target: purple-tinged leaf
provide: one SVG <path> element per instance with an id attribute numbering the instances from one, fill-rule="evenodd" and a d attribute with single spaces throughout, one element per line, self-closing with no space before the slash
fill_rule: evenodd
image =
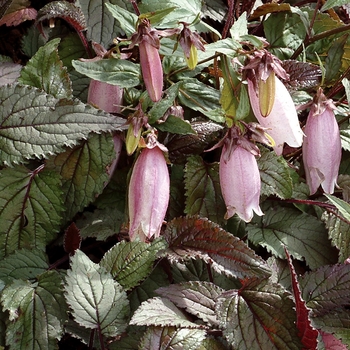
<path id="1" fill-rule="evenodd" d="M 320 334 L 326 350 L 347 350 L 348 348 L 347 346 L 343 344 L 340 340 L 336 338 L 333 334 L 320 331 Z"/>
<path id="2" fill-rule="evenodd" d="M 265 277 L 269 275 L 270 271 L 263 259 L 256 255 L 254 251 L 247 246 L 244 242 L 224 230 L 218 225 L 206 219 L 195 216 L 193 217 L 187 217 L 177 218 L 168 223 L 164 236 L 170 246 L 164 253 L 170 261 L 182 261 L 195 258 L 199 258 L 211 264 L 213 269 L 228 276 L 241 278 L 248 277 Z"/>
<path id="3" fill-rule="evenodd" d="M 299 281 L 303 299 L 305 300 L 308 307 L 312 309 L 313 315 L 320 315 L 338 308 L 346 306 L 350 304 L 350 264 L 337 264 L 339 265 L 326 266 L 320 267 L 318 270 L 306 273 Z"/>
<path id="4" fill-rule="evenodd" d="M 66 229 L 66 230 L 64 234 L 64 250 L 71 255 L 73 255 L 76 250 L 81 248 L 80 247 L 82 238 L 80 234 L 80 230 L 77 227 L 74 222 Z"/>
<path id="5" fill-rule="evenodd" d="M 32 20 L 36 19 L 37 13 L 37 11 L 33 8 L 22 8 L 13 12 L 7 13 L 0 20 L 0 25 L 12 26 L 16 26 L 28 20 Z"/>
<path id="6" fill-rule="evenodd" d="M 19 64 L 14 63 L 10 62 L 1 62 L 0 65 L 0 86 L 1 86 L 14 83 L 18 78 L 20 76 L 20 72 L 22 68 L 23 67 Z"/>
<path id="7" fill-rule="evenodd" d="M 223 289 L 210 282 L 198 281 L 186 282 L 178 284 L 173 284 L 169 286 L 160 288 L 156 290 L 157 293 L 173 302 L 177 306 L 196 316 L 215 328 L 219 323 L 215 311 L 215 306 L 216 300 L 220 294 L 224 292 Z"/>
<path id="8" fill-rule="evenodd" d="M 296 317 L 294 306 L 291 296 L 284 288 L 277 284 L 269 282 L 267 279 L 263 280 L 251 279 L 253 280 L 246 280 L 243 286 L 240 290 L 232 290 L 225 292 L 218 298 L 216 310 L 225 337 L 234 349 L 271 349 L 298 350 L 302 348 L 295 323 Z"/>
<path id="9" fill-rule="evenodd" d="M 313 350 L 317 348 L 317 342 L 318 332 L 311 324 L 309 314 L 310 314 L 310 310 L 306 305 L 305 301 L 302 299 L 298 281 L 296 273 L 290 256 L 287 250 L 286 251 L 287 259 L 289 266 L 291 274 L 293 293 L 296 306 L 296 310 L 297 318 L 296 325 L 299 331 L 299 336 L 303 345 L 303 349 L 308 349 Z"/>

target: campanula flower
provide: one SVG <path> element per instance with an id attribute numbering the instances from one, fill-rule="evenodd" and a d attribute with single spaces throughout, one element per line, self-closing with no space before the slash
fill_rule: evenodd
<path id="1" fill-rule="evenodd" d="M 311 195 L 315 193 L 321 184 L 325 193 L 332 194 L 337 180 L 341 156 L 341 142 L 339 128 L 334 113 L 335 106 L 332 101 L 327 99 L 320 88 L 319 90 L 309 113 L 304 131 L 305 134 L 303 148 L 303 159 L 307 183 L 309 187 Z"/>

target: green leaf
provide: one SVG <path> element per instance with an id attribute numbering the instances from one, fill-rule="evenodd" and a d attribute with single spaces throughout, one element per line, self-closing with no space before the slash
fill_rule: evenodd
<path id="1" fill-rule="evenodd" d="M 348 292 L 350 287 L 350 264 L 337 264 L 339 265 L 323 266 L 316 270 L 306 273 L 299 281 L 303 299 L 304 299 L 308 307 L 312 309 L 312 314 L 317 316 L 336 309 L 336 308 L 345 307 L 350 304 L 350 296 Z"/>
<path id="2" fill-rule="evenodd" d="M 21 73 L 20 73 L 23 67 L 19 64 L 11 62 L 5 62 L 7 61 L 3 62 L 0 62 L 0 86 L 15 83 L 18 79 Z"/>
<path id="3" fill-rule="evenodd" d="M 163 239 L 157 239 L 150 244 L 142 242 L 129 242 L 123 241 L 118 243 L 108 251 L 106 253 L 99 264 L 106 269 L 106 271 L 110 272 L 114 279 L 123 286 L 124 289 L 130 289 L 136 286 L 139 282 L 147 277 L 151 272 L 157 256 L 157 252 L 167 247 Z"/>
<path id="4" fill-rule="evenodd" d="M 184 328 L 178 329 L 174 327 L 165 327 L 161 328 L 157 327 L 150 327 L 146 332 L 143 337 L 140 343 L 139 349 L 172 349 L 193 350 L 197 350 L 199 346 L 204 339 L 206 334 L 205 330 Z"/>
<path id="5" fill-rule="evenodd" d="M 148 13 L 144 13 L 140 16 L 147 18 L 150 22 L 152 26 L 156 26 L 162 23 L 166 16 L 168 15 L 178 7 L 173 6 L 173 7 L 166 8 L 159 10 L 153 11 Z"/>
<path id="6" fill-rule="evenodd" d="M 200 156 L 193 156 L 188 159 L 185 170 L 185 176 L 186 202 L 185 213 L 191 215 L 198 215 L 202 217 L 208 217 L 208 219 L 217 223 L 224 223 L 224 216 L 226 209 L 221 193 L 218 173 L 219 169 L 218 163 L 214 163 L 208 164 L 204 162 Z"/>
<path id="7" fill-rule="evenodd" d="M 347 5 L 349 3 L 348 0 L 327 0 L 327 2 L 322 6 L 321 11 L 326 11 L 334 7 L 338 6 Z"/>
<path id="8" fill-rule="evenodd" d="M 285 259 L 285 247 L 293 257 L 300 260 L 305 259 L 306 263 L 312 270 L 322 265 L 334 263 L 337 259 L 337 252 L 332 248 L 325 228 L 321 222 L 312 216 L 291 208 L 277 207 L 266 210 L 264 216 L 256 220 L 260 221 L 247 225 L 248 237 L 254 244 L 262 246 L 277 257 Z"/>
<path id="9" fill-rule="evenodd" d="M 278 197 L 283 199 L 290 198 L 293 192 L 293 183 L 291 178 L 288 164 L 283 157 L 278 157 L 275 153 L 270 151 L 263 147 L 260 147 L 261 154 L 261 158 L 258 159 L 258 163 L 260 172 L 261 180 L 261 193 L 267 196 L 274 195 Z"/>
<path id="10" fill-rule="evenodd" d="M 188 312 L 198 317 L 211 326 L 218 326 L 219 324 L 215 310 L 216 299 L 225 291 L 223 289 L 210 282 L 187 282 L 179 284 L 173 284 L 167 287 L 160 288 L 155 292 L 168 299 L 178 307 L 184 309 Z"/>
<path id="11" fill-rule="evenodd" d="M 63 334 L 63 328 L 64 324 L 67 319 L 67 308 L 62 291 L 62 279 L 58 272 L 54 271 L 47 271 L 38 277 L 37 282 L 31 283 L 29 281 L 15 280 L 3 290 L 1 297 L 3 308 L 9 312 L 9 321 L 6 336 L 6 342 L 13 350 L 31 349 L 35 350 L 48 349 L 58 349 L 57 341 Z"/>
<path id="12" fill-rule="evenodd" d="M 234 23 L 230 29 L 231 38 L 237 41 L 240 41 L 242 36 L 248 35 L 248 26 L 247 15 L 245 11 Z"/>
<path id="13" fill-rule="evenodd" d="M 241 240 L 224 230 L 218 225 L 206 219 L 197 217 L 186 217 L 175 219 L 168 223 L 164 236 L 170 246 L 165 253 L 166 257 L 171 261 L 182 261 L 195 258 L 199 258 L 210 264 L 213 269 L 230 277 L 236 277 L 240 278 L 249 277 L 263 277 L 268 276 L 270 272 L 264 260 L 258 256 Z"/>
<path id="14" fill-rule="evenodd" d="M 113 280 L 111 274 L 97 264 L 93 263 L 82 251 L 77 250 L 71 260 L 71 269 L 67 271 L 65 290 L 66 292 L 65 296 L 67 302 L 71 308 L 75 320 L 84 327 L 93 329 L 98 328 L 103 335 L 108 336 L 116 336 L 120 334 L 125 330 L 127 325 L 126 320 L 129 310 L 129 305 L 126 294 L 122 287 L 118 283 Z"/>
<path id="15" fill-rule="evenodd" d="M 345 89 L 347 100 L 350 101 L 350 80 L 346 78 L 344 78 L 343 80 L 342 78 L 342 83 Z"/>
<path id="16" fill-rule="evenodd" d="M 36 278 L 38 275 L 42 274 L 49 268 L 48 259 L 44 251 L 37 249 L 27 250 L 29 249 L 22 249 L 16 251 L 12 254 L 3 259 L 0 268 L 0 279 L 6 282 L 15 279 L 20 279 L 24 280 Z"/>
<path id="17" fill-rule="evenodd" d="M 113 58 L 103 59 L 95 61 L 87 61 L 73 60 L 72 63 L 73 67 L 80 73 L 85 75 L 92 79 L 98 80 L 104 82 L 114 85 L 118 85 L 122 88 L 128 88 L 136 86 L 140 84 L 140 68 L 139 64 L 136 64 L 126 60 Z"/>
<path id="18" fill-rule="evenodd" d="M 126 10 L 116 4 L 106 2 L 105 5 L 108 10 L 112 15 L 117 23 L 119 23 L 119 25 L 120 29 L 124 31 L 127 37 L 128 36 L 129 37 L 136 32 L 136 25 L 138 20 L 138 16 L 137 16 L 133 13 Z M 104 30 L 106 29 L 105 27 Z"/>
<path id="19" fill-rule="evenodd" d="M 147 326 L 159 326 L 163 327 L 168 326 L 180 327 L 193 328 L 201 328 L 203 327 L 188 320 L 184 312 L 179 309 L 170 301 L 168 299 L 156 297 L 143 302 L 133 315 L 130 321 L 130 325 Z"/>
<path id="20" fill-rule="evenodd" d="M 63 150 L 63 146 L 73 146 L 80 140 L 88 137 L 89 133 L 94 132 L 98 133 L 121 129 L 125 122 L 123 118 L 116 117 L 78 101 L 58 100 L 42 91 L 33 87 L 17 85 L 0 87 L 0 98 L 2 102 L 0 106 L 0 164 L 6 164 L 24 162 L 27 158 L 44 157 Z"/>
<path id="21" fill-rule="evenodd" d="M 216 309 L 220 322 L 225 337 L 234 349 L 271 349 L 298 350 L 302 348 L 295 323 L 296 319 L 295 307 L 290 294 L 283 288 L 280 285 L 272 283 L 267 280 L 259 281 L 247 281 L 239 291 L 235 290 L 224 292 L 218 299 Z"/>
<path id="22" fill-rule="evenodd" d="M 69 99 L 72 98 L 72 88 L 66 67 L 63 67 L 63 64 L 58 55 L 58 46 L 60 42 L 59 38 L 52 40 L 42 47 L 36 53 L 21 71 L 21 75 L 18 81 L 20 83 L 32 86 L 41 89 L 47 93 L 52 95 L 58 99 L 65 98 Z"/>
<path id="23" fill-rule="evenodd" d="M 189 122 L 178 117 L 177 116 L 169 115 L 166 120 L 165 122 L 157 124 L 156 127 L 158 130 L 175 134 L 187 135 L 190 134 L 196 134 L 196 133 L 192 128 L 190 123 Z"/>
<path id="24" fill-rule="evenodd" d="M 336 206 L 336 207 L 344 217 L 347 221 L 350 221 L 350 204 L 344 201 L 343 200 L 329 194 L 325 194 L 325 195 L 332 204 Z"/>
<path id="25" fill-rule="evenodd" d="M 346 44 L 348 37 L 348 33 L 333 41 L 331 46 L 328 51 L 327 56 L 325 60 L 325 70 L 326 68 L 325 78 L 326 84 L 330 84 L 331 81 L 337 79 L 341 73 L 342 62 L 342 58 L 344 54 L 344 45 Z"/>
<path id="26" fill-rule="evenodd" d="M 180 86 L 179 93 L 179 99 L 180 103 L 194 110 L 202 113 L 209 118 L 217 122 L 224 122 L 225 120 L 223 114 L 217 113 L 213 113 L 217 111 L 221 111 L 221 106 L 219 102 L 220 98 L 220 92 L 217 90 L 203 83 L 198 80 L 193 78 L 185 79 Z"/>
<path id="27" fill-rule="evenodd" d="M 5 168 L 0 171 L 0 220 L 1 224 L 0 247 L 0 255 L 2 258 L 21 248 L 32 248 L 45 249 L 45 247 L 56 235 L 60 228 L 61 220 L 61 216 L 64 209 L 62 202 L 62 193 L 60 188 L 61 184 L 58 174 L 41 167 L 31 171 L 21 165 L 14 168 Z"/>
<path id="28" fill-rule="evenodd" d="M 84 207 L 93 202 L 102 191 L 109 178 L 107 170 L 115 157 L 115 153 L 111 134 L 104 134 L 102 135 L 94 135 L 88 140 L 84 141 L 78 146 L 72 149 L 70 148 L 65 152 L 58 155 L 47 162 L 47 166 L 60 174 L 62 179 L 62 189 L 64 192 L 64 199 L 66 210 L 66 216 L 68 220 L 75 215 L 78 211 L 82 211 Z"/>

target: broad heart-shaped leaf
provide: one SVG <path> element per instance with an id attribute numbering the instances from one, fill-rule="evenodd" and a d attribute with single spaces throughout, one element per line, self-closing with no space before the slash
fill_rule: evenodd
<path id="1" fill-rule="evenodd" d="M 315 271 L 306 273 L 299 281 L 302 292 L 303 299 L 306 301 L 308 307 L 310 307 L 313 311 L 313 315 L 323 314 L 325 313 L 350 304 L 350 296 L 349 292 L 350 288 L 350 264 L 337 264 L 339 265 L 324 266 Z"/>
<path id="2" fill-rule="evenodd" d="M 115 336 L 122 333 L 125 329 L 127 325 L 126 321 L 129 311 L 129 303 L 125 292 L 119 283 L 115 282 L 110 274 L 102 267 L 94 263 L 81 251 L 77 250 L 71 260 L 71 268 L 67 273 L 65 289 L 66 293 L 65 296 L 67 302 L 72 309 L 72 313 L 76 321 L 81 325 L 87 328 L 98 329 L 100 334 L 107 336 Z"/>
<path id="3" fill-rule="evenodd" d="M 32 282 L 20 280 L 15 280 L 2 291 L 1 300 L 4 310 L 9 311 L 9 321 L 6 336 L 6 343 L 12 349 L 16 350 L 29 349 L 33 350 L 50 349 L 58 349 L 57 340 L 61 338 L 64 324 L 67 319 L 67 306 L 63 297 L 62 284 L 62 279 L 59 273 L 55 271 L 47 271 L 39 276 L 36 282 Z"/>
<path id="4" fill-rule="evenodd" d="M 23 166 L 17 166 L 13 168 L 5 168 L 0 171 L 0 220 L 1 224 L 0 247 L 0 257 L 2 258 L 21 248 L 32 248 L 45 249 L 46 244 L 55 238 L 57 232 L 59 231 L 61 222 L 61 215 L 64 209 L 62 199 L 61 184 L 59 174 L 46 170 L 42 166 L 32 171 L 29 170 Z"/>
<path id="5" fill-rule="evenodd" d="M 339 251 L 339 262 L 344 262 L 350 255 L 350 225 L 346 222 L 338 217 L 330 213 L 324 212 L 322 216 L 322 219 L 325 223 L 329 233 L 329 238 L 331 239 L 332 243 Z"/>
<path id="6" fill-rule="evenodd" d="M 247 349 L 271 349 L 296 350 L 303 349 L 298 335 L 298 331 L 295 325 L 296 320 L 296 316 L 292 299 L 290 294 L 278 284 L 272 283 L 267 280 L 248 280 L 240 290 L 233 290 L 225 292 L 218 298 L 216 310 L 225 337 L 234 349 L 244 350 Z"/>
<path id="7" fill-rule="evenodd" d="M 218 174 L 219 170 L 219 163 L 206 164 L 200 156 L 193 156 L 188 159 L 185 170 L 185 176 L 186 202 L 185 213 L 189 215 L 198 215 L 202 217 L 206 217 L 212 221 L 220 224 L 224 223 L 224 217 L 226 209 L 221 192 L 219 178 Z"/>
<path id="8" fill-rule="evenodd" d="M 173 302 L 177 306 L 184 309 L 188 312 L 195 315 L 202 320 L 212 326 L 218 326 L 219 322 L 215 313 L 215 305 L 217 297 L 225 291 L 223 289 L 210 282 L 201 282 L 196 281 L 192 282 L 187 282 L 179 284 L 173 284 L 167 287 L 163 287 L 156 290 L 157 293 Z"/>
<path id="9" fill-rule="evenodd" d="M 193 350 L 198 349 L 198 347 L 204 339 L 206 335 L 205 330 L 184 328 L 178 329 L 174 327 L 149 327 L 142 339 L 139 346 L 139 349 L 148 350 L 160 349 L 164 349 Z M 212 348 L 211 348 L 211 350 L 216 350 Z"/>
<path id="10" fill-rule="evenodd" d="M 91 203 L 102 191 L 109 178 L 107 173 L 107 169 L 115 157 L 115 153 L 111 134 L 103 134 L 101 135 L 94 135 L 89 139 L 83 142 L 78 146 L 72 149 L 68 148 L 65 152 L 60 154 L 54 158 L 52 158 L 47 162 L 47 166 L 60 174 L 62 179 L 62 188 L 64 192 L 64 199 L 67 219 L 73 217 L 78 211 L 82 211 L 84 207 Z"/>
<path id="11" fill-rule="evenodd" d="M 285 247 L 293 257 L 300 260 L 305 259 L 306 264 L 312 269 L 317 268 L 322 265 L 335 263 L 337 260 L 337 254 L 336 249 L 332 248 L 325 229 L 321 222 L 314 217 L 292 208 L 278 207 L 264 211 L 264 216 L 253 219 L 256 222 L 247 225 L 248 237 L 254 244 L 262 246 L 277 257 L 281 258 L 285 258 Z"/>
<path id="12" fill-rule="evenodd" d="M 0 106 L 0 164 L 6 164 L 22 162 L 29 158 L 44 157 L 63 150 L 63 146 L 73 146 L 80 140 L 88 137 L 89 133 L 94 132 L 98 133 L 121 129 L 124 122 L 123 118 L 116 117 L 76 100 L 58 100 L 52 96 L 34 87 L 17 85 L 0 86 L 0 98 L 2 102 Z"/>
<path id="13" fill-rule="evenodd" d="M 193 328 L 203 328 L 205 327 L 195 323 L 188 320 L 186 314 L 176 307 L 172 302 L 165 298 L 155 297 L 156 298 L 149 299 L 141 304 L 139 308 L 135 312 L 132 317 L 130 321 L 130 325 L 153 326 L 159 326 L 163 327 L 168 326 L 180 327 Z"/>
<path id="14" fill-rule="evenodd" d="M 72 63 L 73 67 L 80 73 L 85 75 L 93 79 L 108 83 L 113 85 L 117 85 L 123 88 L 128 88 L 136 86 L 140 83 L 140 67 L 139 65 L 126 60 L 113 58 L 103 59 L 95 61 L 87 61 L 73 60 Z"/>
<path id="15" fill-rule="evenodd" d="M 218 225 L 206 219 L 195 216 L 177 218 L 168 223 L 164 236 L 169 245 L 165 253 L 166 257 L 171 261 L 181 261 L 195 258 L 199 258 L 211 264 L 213 269 L 228 276 L 241 278 L 248 277 L 265 277 L 269 275 L 270 271 L 263 259 L 256 255 L 254 251 L 247 246 L 244 242 L 224 230 Z"/>
<path id="16" fill-rule="evenodd" d="M 138 284 L 149 275 L 152 270 L 153 264 L 156 258 L 157 252 L 166 248 L 166 242 L 162 239 L 158 239 L 150 244 L 142 242 L 129 242 L 123 241 L 118 243 L 107 252 L 103 257 L 99 265 L 103 267 L 109 272 L 110 272 L 114 279 L 123 286 L 124 289 L 130 289 Z"/>
<path id="17" fill-rule="evenodd" d="M 24 280 L 36 278 L 38 275 L 42 274 L 49 268 L 48 259 L 44 251 L 37 249 L 22 249 L 16 251 L 12 254 L 3 259 L 2 258 L 0 269 L 0 279 L 6 282 L 13 279 L 20 279 Z"/>
<path id="18" fill-rule="evenodd" d="M 260 172 L 261 180 L 261 193 L 267 196 L 271 195 L 275 195 L 280 198 L 285 199 L 291 197 L 293 190 L 293 183 L 289 172 L 289 168 L 287 163 L 283 157 L 278 157 L 275 153 L 270 151 L 263 147 L 260 147 L 261 154 L 261 158 L 258 159 L 258 164 Z"/>
<path id="19" fill-rule="evenodd" d="M 52 40 L 42 47 L 36 53 L 22 70 L 20 78 L 18 79 L 19 83 L 36 87 L 43 90 L 47 93 L 50 94 L 59 99 L 64 98 L 68 99 L 72 97 L 72 89 L 66 66 L 64 67 L 58 55 L 58 46 L 60 42 L 59 38 Z"/>
<path id="20" fill-rule="evenodd" d="M 293 293 L 296 306 L 296 310 L 297 318 L 296 325 L 299 331 L 299 336 L 305 349 L 317 349 L 317 341 L 318 333 L 316 329 L 312 327 L 309 316 L 310 310 L 306 305 L 305 301 L 301 298 L 301 293 L 297 277 L 293 264 L 292 260 L 286 249 L 287 259 L 289 266 L 291 274 Z"/>

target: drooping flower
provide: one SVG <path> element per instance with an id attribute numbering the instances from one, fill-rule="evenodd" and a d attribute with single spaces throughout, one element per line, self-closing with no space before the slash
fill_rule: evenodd
<path id="1" fill-rule="evenodd" d="M 254 212 L 259 216 L 263 215 L 259 203 L 261 183 L 259 170 L 255 156 L 260 154 L 259 149 L 243 136 L 242 137 L 234 126 L 228 138 L 224 143 L 221 155 L 219 169 L 220 184 L 222 193 L 227 209 L 225 220 L 236 214 L 242 219 L 247 222 L 251 221 Z"/>
<path id="2" fill-rule="evenodd" d="M 319 90 L 309 113 L 304 132 L 305 134 L 303 148 L 303 159 L 307 183 L 309 187 L 311 195 L 315 193 L 321 184 L 325 193 L 332 194 L 337 180 L 341 156 L 341 142 L 339 128 L 334 113 L 335 106 L 332 101 L 327 99 L 320 88 Z"/>
<path id="3" fill-rule="evenodd" d="M 248 86 L 248 92 L 251 105 L 254 114 L 259 122 L 267 131 L 275 141 L 274 149 L 277 155 L 281 155 L 283 151 L 284 142 L 293 147 L 301 147 L 303 140 L 303 133 L 300 127 L 297 113 L 292 99 L 286 87 L 278 77 L 288 80 L 288 76 L 283 68 L 279 59 L 265 50 L 259 50 L 245 67 Z"/>
<path id="4" fill-rule="evenodd" d="M 128 200 L 130 224 L 129 232 L 130 240 L 133 241 L 139 239 L 143 241 L 152 237 L 159 237 L 162 224 L 167 210 L 170 193 L 170 181 L 169 174 L 165 158 L 160 144 L 156 142 L 151 142 L 148 147 L 143 149 L 140 154 L 135 163 L 130 180 L 128 194 Z"/>

